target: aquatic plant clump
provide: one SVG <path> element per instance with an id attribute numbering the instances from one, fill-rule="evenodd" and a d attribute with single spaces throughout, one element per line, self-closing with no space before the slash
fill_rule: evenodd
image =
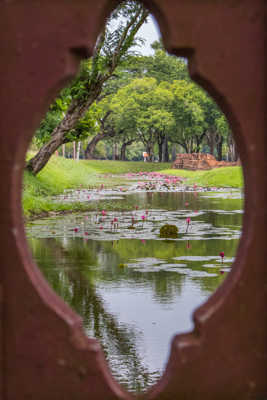
<path id="1" fill-rule="evenodd" d="M 160 237 L 163 238 L 177 238 L 178 236 L 178 229 L 176 225 L 164 224 L 160 229 Z"/>

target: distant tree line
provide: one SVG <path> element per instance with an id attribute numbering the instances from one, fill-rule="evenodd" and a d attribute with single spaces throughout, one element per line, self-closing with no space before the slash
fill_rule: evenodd
<path id="1" fill-rule="evenodd" d="M 147 20 L 148 12 L 142 5 L 133 1 L 125 1 L 111 15 L 97 41 L 92 58 L 82 61 L 78 75 L 69 86 L 63 89 L 50 107 L 34 137 L 33 146 L 37 152 L 33 158 L 28 161 L 26 168 L 36 175 L 44 167 L 52 155 L 57 152 L 66 157 L 91 159 L 98 158 L 126 159 L 135 160 L 141 159 L 143 150 L 148 153 L 148 161 L 166 162 L 175 158 L 176 152 L 207 152 L 214 155 L 219 160 L 225 159 L 235 162 L 237 155 L 234 140 L 227 121 L 213 100 L 198 86 L 189 79 L 186 60 L 167 54 L 160 41 L 153 44 L 154 54 L 148 57 L 133 52 L 133 47 L 144 39 L 138 38 L 138 31 Z"/>

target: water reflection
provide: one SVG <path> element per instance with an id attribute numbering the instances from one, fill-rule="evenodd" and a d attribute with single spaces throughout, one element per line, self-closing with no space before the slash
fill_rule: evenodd
<path id="1" fill-rule="evenodd" d="M 241 223 L 241 199 L 211 198 L 200 196 L 196 197 L 191 193 L 141 193 L 127 196 L 127 200 L 144 208 L 153 207 L 152 214 L 162 217 L 164 209 L 169 218 L 180 220 L 196 210 L 194 218 L 195 230 L 188 234 L 182 232 L 177 240 L 160 240 L 149 224 L 145 229 L 144 238 L 140 239 L 136 233 L 131 232 L 129 238 L 118 239 L 119 235 L 108 235 L 102 231 L 94 240 L 92 237 L 95 227 L 92 219 L 84 220 L 84 215 L 69 216 L 37 221 L 28 226 L 28 239 L 36 261 L 54 289 L 74 309 L 82 316 L 87 334 L 100 340 L 114 376 L 130 390 L 140 391 L 146 388 L 157 380 L 163 369 L 166 361 L 170 339 L 175 333 L 188 330 L 192 327 L 190 316 L 194 308 L 205 300 L 209 294 L 215 290 L 225 277 L 230 268 L 237 246 Z M 83 223 L 84 228 L 73 234 L 73 227 Z M 222 265 L 219 254 L 223 250 L 225 254 L 225 260 Z M 215 229 L 223 229 L 228 234 L 224 235 Z M 209 227 L 210 234 L 204 231 L 204 226 Z M 191 206 L 183 206 L 186 201 Z"/>

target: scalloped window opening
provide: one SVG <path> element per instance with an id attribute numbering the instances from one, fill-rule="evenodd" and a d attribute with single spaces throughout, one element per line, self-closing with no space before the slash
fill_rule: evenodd
<path id="1" fill-rule="evenodd" d="M 34 258 L 53 289 L 82 317 L 87 335 L 100 341 L 112 372 L 116 379 L 130 391 L 141 392 L 158 381 L 167 363 L 171 339 L 175 334 L 193 329 L 192 312 L 212 294 L 229 273 L 236 251 L 241 231 L 243 207 L 242 194 L 242 175 L 231 130 L 224 115 L 208 94 L 189 78 L 187 59 L 169 55 L 164 49 L 160 35 L 152 16 L 139 3 L 127 2 L 121 4 L 110 16 L 96 43 L 93 56 L 82 61 L 78 74 L 68 86 L 60 91 L 48 110 L 35 134 L 27 156 L 27 169 L 25 173 L 23 203 L 28 241 Z"/>

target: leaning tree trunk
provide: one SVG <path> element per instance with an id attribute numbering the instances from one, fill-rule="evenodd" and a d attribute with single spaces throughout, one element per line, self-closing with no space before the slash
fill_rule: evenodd
<path id="1" fill-rule="evenodd" d="M 26 168 L 30 171 L 35 175 L 46 165 L 50 158 L 57 149 L 65 142 L 67 133 L 72 129 L 74 129 L 78 121 L 83 117 L 85 113 L 99 95 L 102 87 L 102 82 L 99 82 L 92 91 L 88 99 L 85 104 L 79 105 L 76 100 L 73 101 L 61 123 L 55 128 L 51 135 L 51 139 L 44 145 L 41 148 L 37 154 L 27 163 Z"/>
<path id="2" fill-rule="evenodd" d="M 100 133 L 97 134 L 97 135 L 92 138 L 92 139 L 88 144 L 85 151 L 85 158 L 89 160 L 95 158 L 94 155 L 95 150 L 97 143 L 102 140 L 108 135 L 104 135 Z"/>

